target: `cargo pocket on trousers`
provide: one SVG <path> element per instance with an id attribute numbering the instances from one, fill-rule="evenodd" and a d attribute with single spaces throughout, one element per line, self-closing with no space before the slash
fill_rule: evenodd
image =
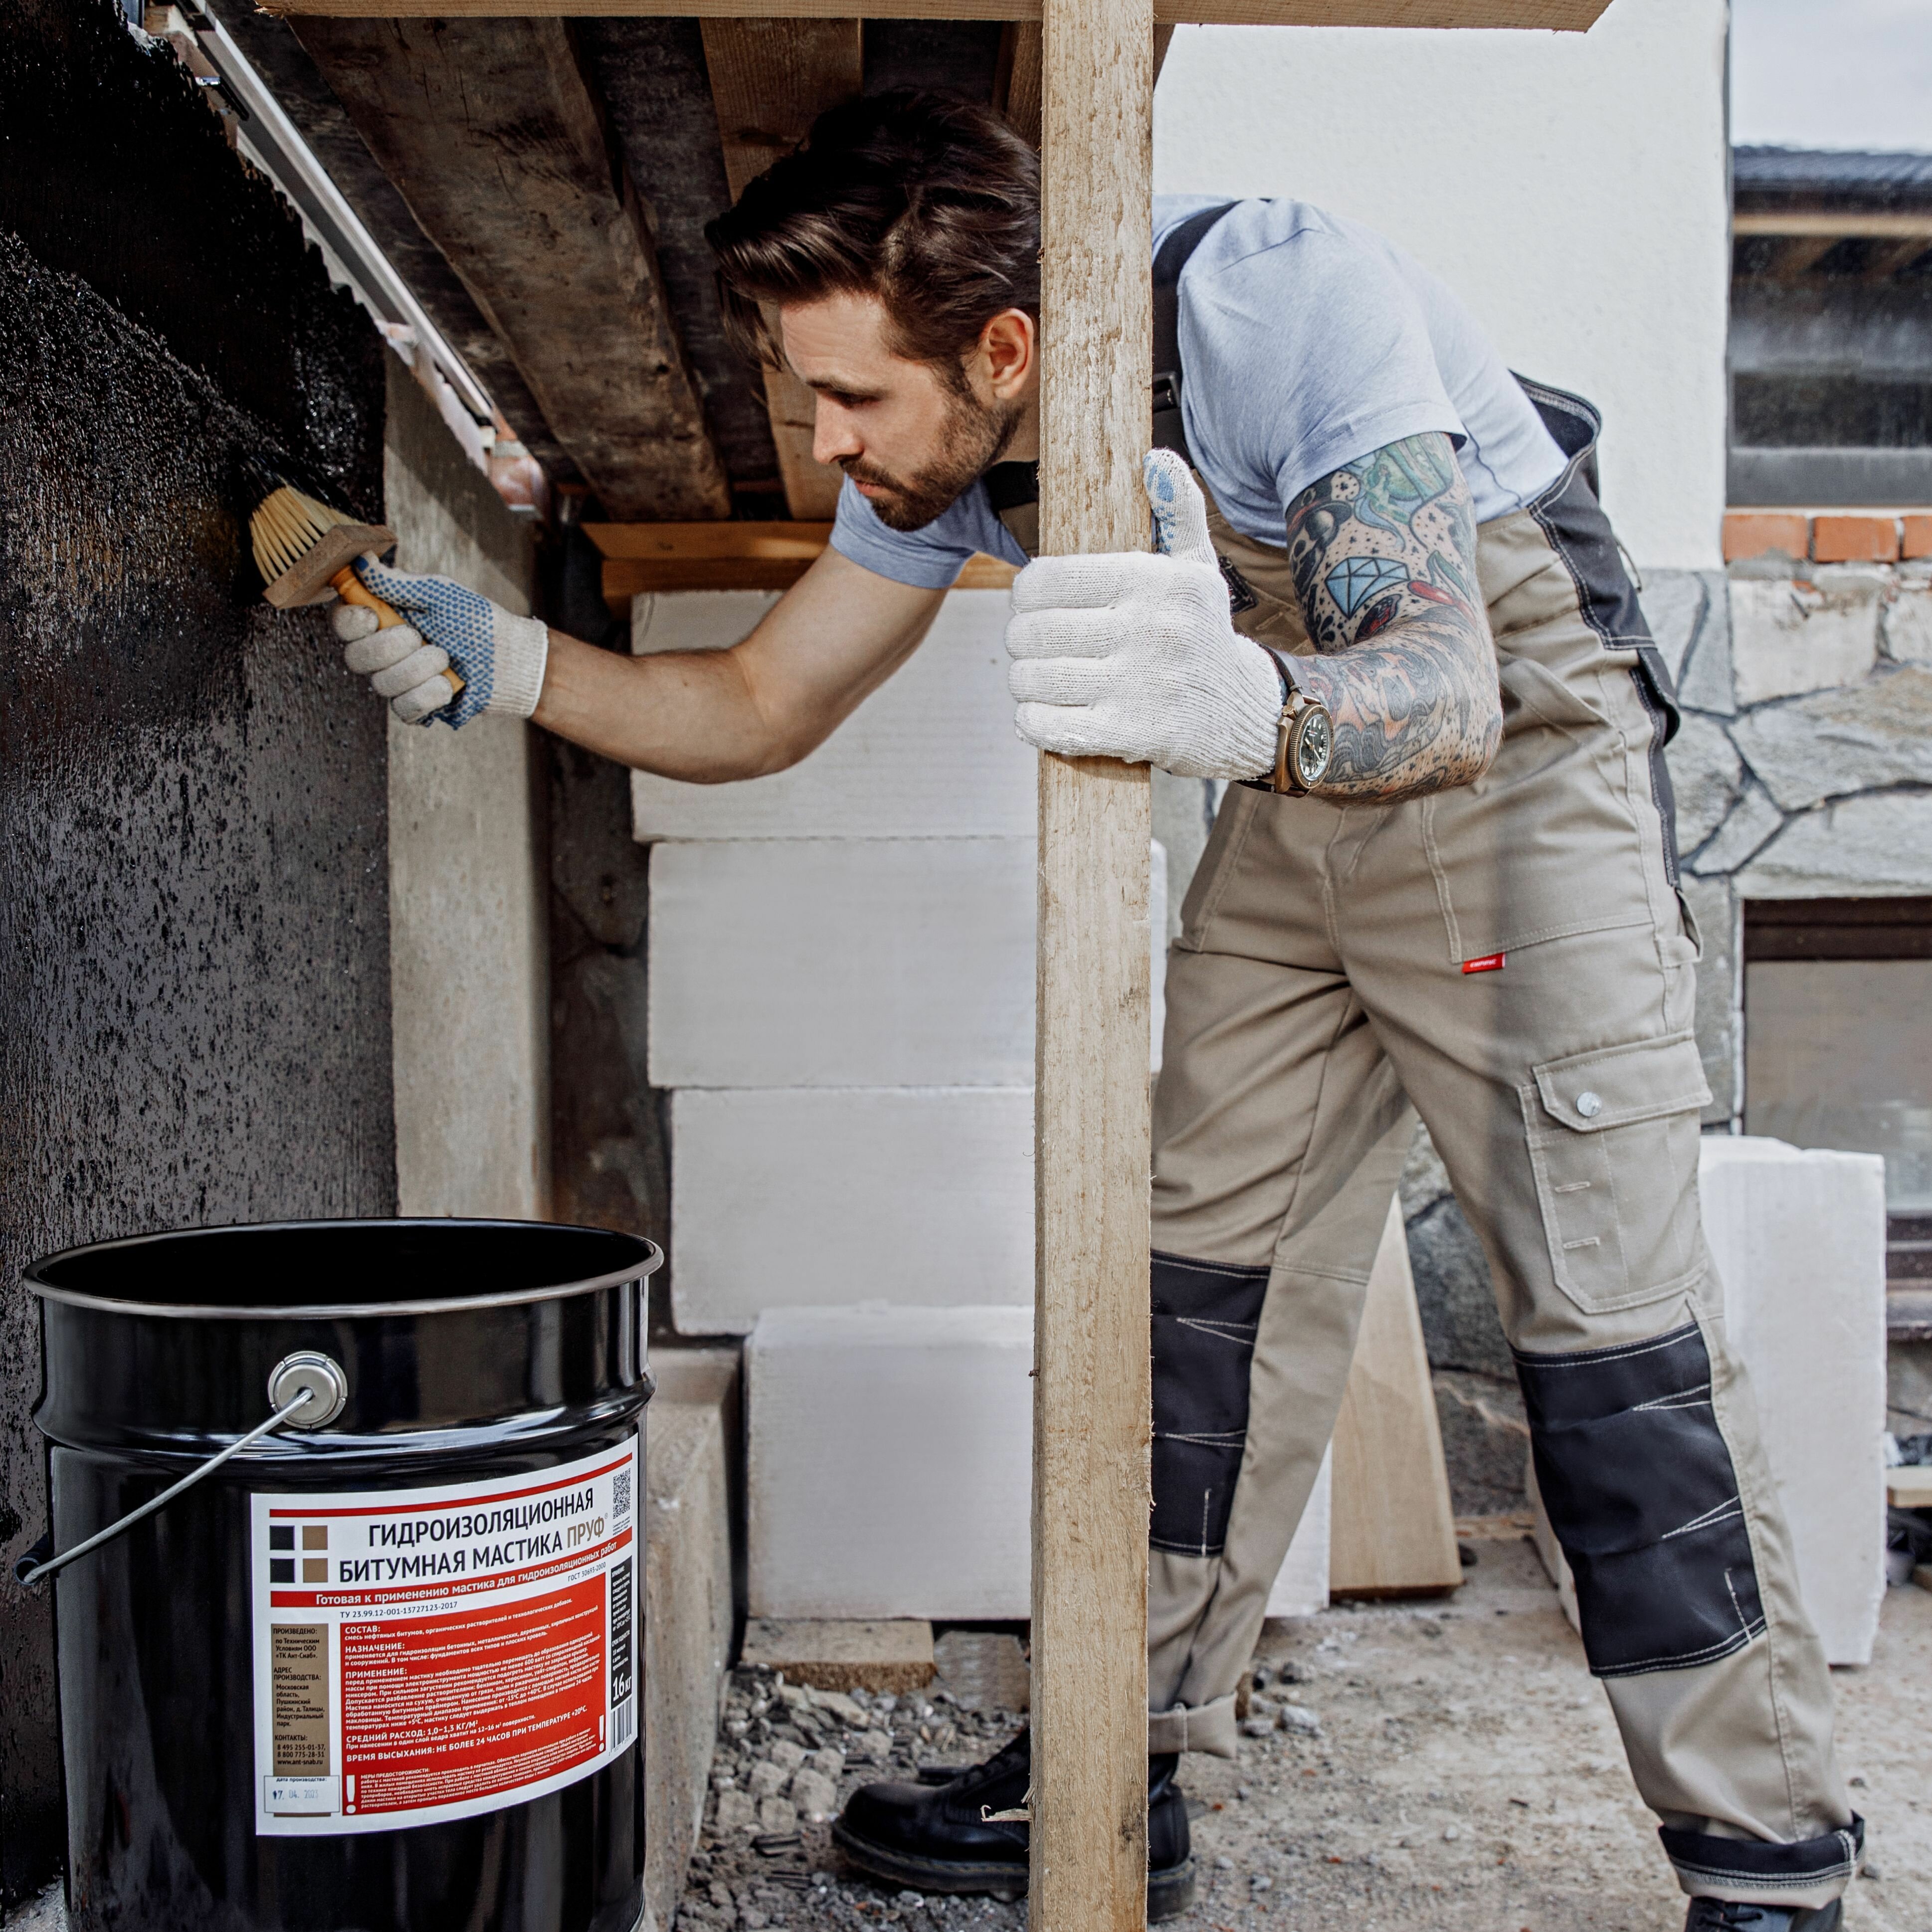
<path id="1" fill-rule="evenodd" d="M 1563 1293 L 1586 1312 L 1610 1312 L 1662 1299 L 1695 1285 L 1703 1268 L 1696 1186 L 1700 1110 L 1710 1099 L 1694 1035 L 1688 1032 L 1546 1062 L 1534 1067 L 1534 1084 L 1518 1090 L 1554 1280 Z"/>

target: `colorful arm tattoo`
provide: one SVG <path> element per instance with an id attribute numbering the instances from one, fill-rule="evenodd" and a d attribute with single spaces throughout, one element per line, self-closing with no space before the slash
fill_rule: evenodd
<path id="1" fill-rule="evenodd" d="M 1294 669 L 1306 689 L 1326 702 L 1334 716 L 1335 748 L 1321 794 L 1390 800 L 1466 784 L 1487 768 L 1500 737 L 1502 717 L 1494 649 L 1478 583 L 1476 528 L 1471 497 L 1445 434 L 1406 437 L 1316 482 L 1291 503 L 1286 522 L 1289 562 L 1316 658 L 1298 660 Z"/>

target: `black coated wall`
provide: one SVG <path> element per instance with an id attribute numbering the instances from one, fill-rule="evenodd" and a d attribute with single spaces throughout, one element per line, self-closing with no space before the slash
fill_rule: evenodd
<path id="1" fill-rule="evenodd" d="M 320 613 L 274 614 L 262 604 L 245 544 L 245 451 L 296 453 L 322 488 L 361 514 L 380 512 L 383 350 L 371 325 L 327 274 L 273 192 L 227 148 L 218 122 L 166 52 L 140 47 L 109 0 L 8 0 L 0 57 L 0 1552 L 9 1565 L 44 1526 L 40 1444 L 28 1419 L 39 1384 L 38 1312 L 16 1279 L 25 1259 L 68 1243 L 188 1222 L 394 1211 L 394 1165 L 389 1029 L 385 718 L 342 669 Z M 53 1874 L 63 1834 L 47 1612 L 0 1576 L 0 1872 L 10 1904 Z"/>

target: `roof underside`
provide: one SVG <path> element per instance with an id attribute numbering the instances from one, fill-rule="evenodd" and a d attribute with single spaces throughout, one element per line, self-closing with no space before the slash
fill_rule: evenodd
<path id="1" fill-rule="evenodd" d="M 691 0 L 569 0 L 569 18 L 508 0 L 300 0 L 265 14 L 250 0 L 201 0 L 235 38 L 419 304 L 556 484 L 587 490 L 613 520 L 656 522 L 826 517 L 838 479 L 810 460 L 809 400 L 792 384 L 748 370 L 726 344 L 703 229 L 744 181 L 800 138 L 818 112 L 852 96 L 907 84 L 947 88 L 994 105 L 1036 140 L 1042 30 L 1023 17 L 1027 0 L 938 0 L 948 18 L 925 17 L 933 0 L 885 0 L 885 14 L 860 22 L 832 10 L 838 0 L 783 0 L 783 16 L 749 16 L 745 0 L 721 0 L 695 14 Z M 1396 26 L 1586 28 L 1608 0 L 1214 0 L 1162 9 L 1160 18 Z"/>

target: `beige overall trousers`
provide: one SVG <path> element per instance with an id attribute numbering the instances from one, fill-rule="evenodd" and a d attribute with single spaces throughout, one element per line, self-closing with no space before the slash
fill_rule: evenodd
<path id="1" fill-rule="evenodd" d="M 1697 942 L 1678 893 L 1668 782 L 1660 756 L 1670 690 L 1594 489 L 1594 412 L 1577 399 L 1526 385 L 1570 463 L 1534 504 L 1480 526 L 1478 563 L 1497 654 L 1505 728 L 1494 766 L 1474 784 L 1397 803 L 1343 803 L 1230 786 L 1186 900 L 1167 974 L 1164 1060 L 1154 1101 L 1152 1296 L 1155 1442 L 1149 1602 L 1150 1750 L 1234 1753 L 1234 1694 L 1335 1424 L 1377 1245 L 1418 1111 L 1486 1252 L 1530 1417 L 1538 1486 L 1574 1574 L 1589 1667 L 1605 1682 L 1635 1777 L 1686 1892 L 1816 1907 L 1846 1886 L 1862 1839 L 1834 1759 L 1828 1669 L 1796 1592 L 1790 1544 L 1700 1228 L 1697 1175 L 1700 1108 L 1709 1098 L 1692 1031 Z M 1210 506 L 1239 630 L 1293 652 L 1310 651 L 1284 551 L 1240 536 Z M 1035 506 L 1000 512 L 1028 554 L 1037 549 Z"/>

